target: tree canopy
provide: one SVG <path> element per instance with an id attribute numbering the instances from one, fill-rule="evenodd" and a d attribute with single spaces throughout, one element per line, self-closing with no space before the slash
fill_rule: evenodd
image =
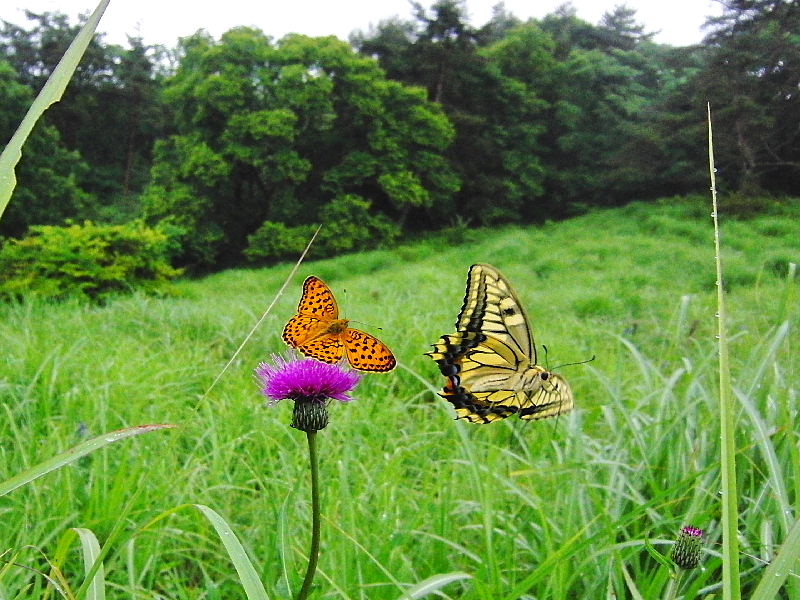
<path id="1" fill-rule="evenodd" d="M 797 190 L 800 164 L 798 130 L 800 77 L 800 9 L 795 1 L 727 1 L 722 17 L 709 22 L 710 32 L 703 44 L 684 48 L 655 43 L 628 6 L 617 6 L 594 25 L 579 18 L 569 3 L 541 19 L 520 20 L 499 4 L 486 24 L 473 25 L 464 0 L 436 0 L 429 7 L 413 2 L 408 19 L 392 18 L 365 32 L 354 32 L 349 43 L 330 37 L 312 38 L 294 34 L 275 41 L 256 28 L 233 28 L 217 40 L 202 31 L 181 40 L 177 48 L 149 47 L 132 37 L 126 49 L 95 38 L 63 101 L 51 109 L 30 140 L 20 171 L 20 183 L 0 233 L 19 237 L 32 225 L 58 224 L 69 218 L 119 223 L 141 218 L 168 235 L 176 264 L 212 270 L 246 260 L 273 261 L 298 253 L 317 224 L 325 224 L 314 250 L 320 255 L 390 244 L 401 235 L 456 225 L 486 225 L 560 218 L 592 206 L 606 206 L 696 191 L 706 187 L 705 108 L 709 101 L 714 115 L 719 185 L 724 192 L 788 194 Z M 63 14 L 28 13 L 29 27 L 3 22 L 0 32 L 0 133 L 9 136 L 77 30 Z"/>
<path id="2" fill-rule="evenodd" d="M 175 133 L 156 144 L 152 181 L 144 193 L 145 218 L 179 229 L 184 260 L 204 264 L 235 260 L 246 247 L 247 239 L 266 222 L 299 226 L 314 223 L 333 203 L 343 221 L 355 218 L 364 207 L 368 212 L 362 243 L 370 242 L 369 229 L 386 229 L 391 222 L 400 227 L 410 218 L 446 201 L 460 185 L 443 154 L 453 136 L 453 128 L 438 105 L 426 99 L 424 91 L 387 79 L 374 60 L 357 55 L 349 45 L 333 37 L 319 38 L 291 35 L 274 44 L 258 30 L 241 27 L 227 32 L 218 43 L 204 34 L 183 40 L 180 66 L 163 90 L 168 105 L 172 107 Z M 322 241 L 345 225 L 333 222 Z"/>

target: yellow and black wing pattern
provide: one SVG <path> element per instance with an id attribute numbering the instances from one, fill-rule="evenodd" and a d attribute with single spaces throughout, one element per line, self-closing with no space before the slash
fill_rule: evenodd
<path id="1" fill-rule="evenodd" d="M 535 346 L 528 319 L 510 283 L 498 270 L 488 264 L 474 264 L 469 271 L 464 302 L 456 323 L 456 333 L 441 336 L 427 355 L 436 361 L 447 382 L 439 395 L 455 406 L 457 417 L 478 424 L 485 424 L 517 414 L 521 418 L 527 420 L 552 417 L 570 411 L 574 402 L 572 393 L 565 379 L 537 365 Z"/>

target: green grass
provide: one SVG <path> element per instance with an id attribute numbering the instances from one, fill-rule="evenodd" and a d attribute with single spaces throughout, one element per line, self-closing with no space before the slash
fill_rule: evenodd
<path id="1" fill-rule="evenodd" d="M 101 432 L 148 423 L 174 423 L 180 427 L 115 444 L 1 498 L 4 560 L 46 572 L 67 528 L 90 529 L 108 550 L 104 566 L 107 598 L 242 598 L 241 584 L 214 527 L 198 511 L 179 511 L 146 527 L 154 517 L 186 503 L 206 504 L 224 517 L 250 555 L 271 598 L 287 598 L 297 592 L 304 571 L 310 525 L 305 435 L 289 428 L 290 405 L 264 409 L 251 373 L 259 361 L 284 349 L 279 333 L 296 306 L 303 277 L 315 273 L 335 290 L 345 317 L 361 321 L 395 350 L 400 364 L 395 373 L 365 377 L 354 403 L 331 407 L 331 425 L 320 434 L 323 520 L 322 551 L 313 598 L 395 600 L 406 589 L 438 574 L 469 573 L 439 590 L 448 598 L 494 600 L 632 597 L 631 585 L 645 598 L 659 598 L 667 575 L 645 550 L 646 539 L 664 554 L 681 525 L 691 524 L 709 530 L 703 568 L 683 577 L 681 593 L 689 598 L 719 582 L 719 439 L 713 246 L 708 200 L 697 197 L 595 212 L 565 222 L 497 230 L 461 230 L 392 249 L 303 264 L 288 291 L 211 393 L 206 390 L 271 300 L 291 267 L 229 271 L 202 280 L 180 282 L 176 298 L 123 297 L 103 307 L 36 302 L 0 307 L 0 396 L 4 413 L 0 426 L 1 480 Z M 788 262 L 800 263 L 800 210 L 786 205 L 748 221 L 721 220 L 731 360 L 736 402 L 743 598 L 749 596 L 795 519 L 800 491 L 800 461 L 794 425 L 798 409 L 797 282 L 787 282 Z M 578 410 L 552 421 L 527 423 L 512 419 L 482 427 L 454 421 L 451 407 L 433 395 L 442 382 L 434 363 L 422 355 L 441 334 L 450 332 L 461 304 L 467 269 L 474 262 L 490 262 L 511 278 L 534 323 L 537 343 L 546 345 L 550 367 L 598 356 L 593 363 L 559 369 L 573 386 Z M 0 598 L 41 597 L 46 583 L 28 568 L 0 565 Z M 83 583 L 81 550 L 74 544 L 66 553 L 65 576 L 75 590 Z M 800 598 L 789 582 L 784 598 Z"/>

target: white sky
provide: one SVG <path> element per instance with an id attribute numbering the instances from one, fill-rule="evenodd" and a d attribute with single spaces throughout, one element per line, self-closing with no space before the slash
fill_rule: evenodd
<path id="1" fill-rule="evenodd" d="M 251 0 L 112 0 L 99 25 L 99 30 L 106 33 L 105 41 L 126 45 L 126 34 L 142 36 L 146 44 L 162 44 L 174 47 L 178 37 L 189 35 L 202 28 L 218 38 L 221 33 L 237 25 L 255 26 L 277 39 L 288 33 L 295 32 L 314 36 L 335 35 L 345 40 L 354 29 L 368 30 L 369 25 L 396 15 L 408 20 L 412 14 L 409 0 L 292 0 L 288 2 L 262 2 Z M 710 0 L 572 0 L 579 17 L 596 24 L 604 13 L 623 3 L 636 10 L 638 22 L 643 23 L 649 32 L 661 30 L 654 40 L 675 45 L 686 45 L 700 42 L 704 35 L 701 27 L 707 17 L 721 14 L 720 3 Z M 0 19 L 27 27 L 24 8 L 35 12 L 64 12 L 75 22 L 78 14 L 92 11 L 100 0 L 0 0 Z M 541 18 L 562 4 L 564 0 L 505 0 L 506 9 L 523 20 L 529 17 Z M 466 0 L 473 25 L 481 25 L 489 19 L 492 7 L 499 0 Z M 424 6 L 429 6 L 433 0 L 420 0 Z"/>

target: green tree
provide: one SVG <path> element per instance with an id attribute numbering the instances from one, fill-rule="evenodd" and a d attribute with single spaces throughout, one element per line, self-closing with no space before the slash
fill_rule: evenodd
<path id="1" fill-rule="evenodd" d="M 35 295 L 47 298 L 61 299 L 70 296 L 86 297 L 101 303 L 114 295 L 138 289 L 150 293 L 163 293 L 167 282 L 182 274 L 167 263 L 168 239 L 164 233 L 145 227 L 139 220 L 122 225 L 98 225 L 86 220 L 82 225 L 69 222 L 64 226 L 40 225 L 31 227 L 28 235 L 22 239 L 9 239 L 0 249 L 0 297 L 13 298 Z"/>
<path id="2" fill-rule="evenodd" d="M 491 53 L 483 54 L 484 45 L 500 37 L 516 20 L 501 7 L 497 7 L 492 21 L 480 29 L 473 28 L 467 21 L 465 4 L 458 0 L 437 0 L 428 11 L 419 4 L 414 4 L 415 22 L 408 24 L 392 21 L 383 23 L 368 37 L 361 33 L 351 38 L 362 53 L 377 57 L 389 76 L 410 84 L 424 86 L 430 99 L 441 104 L 456 129 L 456 138 L 446 155 L 464 184 L 452 201 L 436 206 L 433 214 L 436 222 L 447 222 L 457 218 L 487 223 L 524 219 L 526 214 L 540 213 L 538 200 L 543 194 L 544 170 L 541 163 L 540 135 L 544 130 L 545 105 L 537 93 L 504 74 L 494 63 Z M 428 227 L 429 219 L 417 226 Z"/>
<path id="3" fill-rule="evenodd" d="M 733 0 L 725 3 L 723 15 L 711 21 L 713 32 L 706 38 L 709 54 L 705 68 L 694 79 L 698 103 L 711 102 L 714 121 L 715 147 L 721 185 L 751 193 L 761 190 L 794 194 L 800 185 L 800 130 L 795 126 L 800 120 L 800 4 L 786 0 Z"/>
<path id="4" fill-rule="evenodd" d="M 0 236 L 21 236 L 29 226 L 39 224 L 57 224 L 70 217 L 83 214 L 91 203 L 92 197 L 77 184 L 89 168 L 77 153 L 66 149 L 61 141 L 59 132 L 52 126 L 40 121 L 27 141 L 22 159 L 17 168 L 17 184 L 12 199 L 0 223 Z M 23 85 L 8 63 L 0 58 L 0 139 L 4 143 L 10 139 L 33 100 L 33 94 L 29 87 Z"/>
<path id="5" fill-rule="evenodd" d="M 590 204 L 611 205 L 673 193 L 694 179 L 676 168 L 666 148 L 674 132 L 667 127 L 663 112 L 668 91 L 690 71 L 691 65 L 679 62 L 686 56 L 653 43 L 641 25 L 636 24 L 634 11 L 622 6 L 605 15 L 598 26 L 581 21 L 568 6 L 541 20 L 541 28 L 554 39 L 557 68 L 552 72 L 544 95 L 552 107 L 545 142 L 548 152 L 545 162 L 549 177 L 547 183 L 548 196 L 561 204 Z M 701 168 L 702 161 L 693 163 Z"/>
<path id="6" fill-rule="evenodd" d="M 320 221 L 322 214 L 335 218 L 338 212 L 324 209 L 336 200 L 365 211 L 358 199 L 365 199 L 371 216 L 382 215 L 401 226 L 414 214 L 447 200 L 459 186 L 442 154 L 453 136 L 452 128 L 438 106 L 426 101 L 424 92 L 387 79 L 374 60 L 356 55 L 348 45 L 332 37 L 316 39 L 292 34 L 275 44 L 259 30 L 238 27 L 224 34 L 219 42 L 201 32 L 182 41 L 178 71 L 167 83 L 163 94 L 174 114 L 175 134 L 157 143 L 151 181 L 143 199 L 148 220 L 170 228 L 182 249 L 181 261 L 204 268 L 239 261 L 250 237 L 266 222 L 301 226 Z M 360 247 L 379 244 L 381 240 L 358 235 Z"/>
<path id="7" fill-rule="evenodd" d="M 597 29 L 597 37 L 600 47 L 607 50 L 614 49 L 629 51 L 635 50 L 644 42 L 652 41 L 653 33 L 645 33 L 644 26 L 636 21 L 636 10 L 624 5 L 619 5 L 612 11 L 604 14 Z"/>
<path id="8" fill-rule="evenodd" d="M 522 24 L 521 20 L 506 9 L 504 2 L 500 2 L 493 6 L 491 19 L 477 30 L 476 35 L 479 46 L 487 46 L 502 40 L 512 30 Z"/>
<path id="9" fill-rule="evenodd" d="M 643 63 L 641 82 L 650 95 L 629 128 L 625 137 L 612 154 L 613 161 L 622 168 L 618 171 L 622 197 L 643 199 L 696 193 L 708 186 L 707 129 L 704 104 L 696 100 L 692 83 L 705 64 L 705 52 L 700 46 L 672 47 L 648 42 L 640 46 L 635 54 L 630 55 Z"/>
<path id="10" fill-rule="evenodd" d="M 129 38 L 130 49 L 104 43 L 102 34 L 98 34 L 92 40 L 61 101 L 48 110 L 46 121 L 57 128 L 64 143 L 69 149 L 78 151 L 91 166 L 80 179 L 81 186 L 93 194 L 98 202 L 89 214 L 76 216 L 121 221 L 139 212 L 132 200 L 145 184 L 155 138 L 161 134 L 163 127 L 163 110 L 158 101 L 160 83 L 155 67 L 160 48 L 145 46 L 139 38 Z M 60 13 L 36 13 L 25 11 L 31 26 L 26 28 L 4 21 L 0 33 L 0 48 L 18 74 L 21 81 L 36 92 L 40 90 L 83 24 L 71 24 L 67 16 Z"/>

